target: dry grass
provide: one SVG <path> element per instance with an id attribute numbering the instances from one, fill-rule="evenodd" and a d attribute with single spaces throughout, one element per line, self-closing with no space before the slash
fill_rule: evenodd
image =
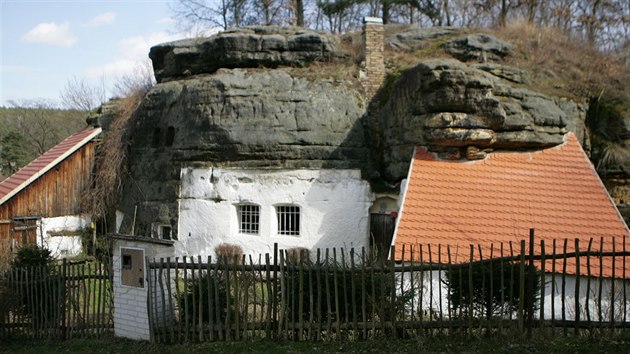
<path id="1" fill-rule="evenodd" d="M 120 100 L 117 105 L 117 112 L 97 151 L 97 158 L 93 186 L 84 200 L 85 200 L 93 216 L 98 217 L 104 216 L 110 207 L 115 204 L 122 189 L 122 177 L 125 171 L 126 149 L 127 132 L 129 127 L 128 122 L 139 106 L 144 95 L 142 91 L 137 91 L 127 97 Z"/>
<path id="2" fill-rule="evenodd" d="M 599 51 L 583 41 L 572 37 L 554 28 L 542 28 L 523 22 L 517 22 L 505 27 L 491 30 L 490 33 L 514 45 L 515 54 L 507 58 L 507 64 L 531 71 L 533 88 L 546 93 L 562 96 L 573 96 L 573 98 L 588 98 L 598 96 L 603 93 L 617 97 L 624 94 L 628 77 L 628 67 L 624 65 L 623 60 Z"/>
<path id="3" fill-rule="evenodd" d="M 285 260 L 287 264 L 291 264 L 296 265 L 302 262 L 310 262 L 310 252 L 307 248 L 301 247 L 294 247 L 286 250 Z"/>
<path id="4" fill-rule="evenodd" d="M 216 246 L 214 250 L 219 260 L 227 259 L 228 261 L 232 261 L 236 257 L 240 261 L 243 254 L 243 250 L 241 246 L 233 244 L 227 243 L 223 243 L 217 246 Z"/>

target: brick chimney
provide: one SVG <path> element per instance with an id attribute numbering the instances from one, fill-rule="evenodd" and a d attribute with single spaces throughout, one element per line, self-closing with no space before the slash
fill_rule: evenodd
<path id="1" fill-rule="evenodd" d="M 366 94 L 366 98 L 371 101 L 380 87 L 383 83 L 385 78 L 384 51 L 384 28 L 382 19 L 373 17 L 364 17 L 363 38 L 365 62 L 365 74 L 362 78 L 363 84 Z"/>

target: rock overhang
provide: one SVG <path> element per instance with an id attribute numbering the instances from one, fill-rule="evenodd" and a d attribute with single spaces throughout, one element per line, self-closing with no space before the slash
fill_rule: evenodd
<path id="1" fill-rule="evenodd" d="M 343 50 L 338 37 L 303 28 L 270 26 L 254 26 L 224 31 L 212 36 L 181 40 L 160 44 L 151 48 L 149 55 L 152 61 L 156 80 L 160 82 L 170 81 L 206 73 L 214 73 L 220 68 L 256 68 L 260 67 L 275 68 L 281 66 L 301 67 L 313 62 L 326 62 L 349 57 L 348 53 Z"/>

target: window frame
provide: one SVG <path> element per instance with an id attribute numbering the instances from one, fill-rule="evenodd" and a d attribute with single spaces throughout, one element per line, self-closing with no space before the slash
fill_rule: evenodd
<path id="1" fill-rule="evenodd" d="M 244 203 L 236 205 L 237 217 L 237 225 L 239 234 L 250 235 L 260 235 L 261 227 L 260 216 L 261 218 L 261 206 L 257 204 L 253 203 Z M 247 216 L 247 220 L 244 220 L 244 216 Z M 245 225 L 248 227 L 243 227 Z"/>
<path id="2" fill-rule="evenodd" d="M 302 234 L 301 222 L 302 224 L 302 208 L 298 205 L 290 204 L 275 205 L 276 221 L 276 234 L 279 236 L 283 236 L 300 237 Z"/>

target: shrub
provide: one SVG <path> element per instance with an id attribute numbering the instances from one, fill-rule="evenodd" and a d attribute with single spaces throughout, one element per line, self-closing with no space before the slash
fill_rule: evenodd
<path id="1" fill-rule="evenodd" d="M 59 308 L 63 306 L 59 299 L 60 288 L 63 284 L 57 274 L 54 265 L 54 260 L 48 249 L 30 245 L 19 249 L 15 258 L 12 263 L 11 271 L 13 275 L 10 299 L 12 310 L 32 319 L 34 323 L 51 323 L 57 321 L 56 315 L 60 313 Z"/>
<path id="2" fill-rule="evenodd" d="M 20 248 L 17 253 L 15 258 L 12 263 L 12 268 L 37 267 L 50 267 L 54 261 L 54 259 L 51 255 L 51 251 L 45 248 L 41 248 L 35 245 L 28 245 Z"/>
<path id="3" fill-rule="evenodd" d="M 224 243 L 215 247 L 215 253 L 219 261 L 222 262 L 227 260 L 230 263 L 232 263 L 235 257 L 240 260 L 243 254 L 242 248 L 238 245 L 226 243 Z"/>
<path id="4" fill-rule="evenodd" d="M 496 262 L 476 262 L 472 264 L 472 276 L 470 274 L 471 268 L 467 267 L 448 270 L 446 272 L 445 285 L 449 288 L 448 296 L 454 314 L 461 313 L 461 317 L 469 317 L 469 305 L 472 303 L 473 317 L 484 317 L 489 318 L 497 316 L 501 317 L 511 313 L 515 313 L 520 308 L 520 286 L 521 282 L 520 263 L 495 261 Z M 529 310 L 535 310 L 536 300 L 540 291 L 540 273 L 535 269 L 525 265 L 525 276 L 524 283 L 527 288 L 529 277 L 534 277 L 534 286 L 531 297 L 525 300 L 524 306 L 526 318 L 529 314 Z M 472 285 L 472 296 L 470 289 Z M 472 277 L 472 284 L 470 282 Z"/>
<path id="5" fill-rule="evenodd" d="M 190 323 L 198 323 L 198 318 L 195 322 L 194 320 L 198 314 L 193 312 L 193 308 L 198 309 L 202 305 L 202 323 L 216 322 L 218 316 L 220 323 L 225 323 L 229 312 L 231 320 L 235 318 L 236 312 L 234 306 L 235 301 L 228 288 L 226 280 L 222 270 L 212 274 L 207 273 L 195 279 L 188 280 L 185 285 L 184 291 L 178 298 L 178 303 L 182 317 L 181 320 Z M 212 305 L 213 310 L 211 315 L 209 312 L 210 305 Z"/>
<path id="6" fill-rule="evenodd" d="M 198 313 L 193 313 L 193 308 L 202 307 L 202 323 L 216 322 L 218 317 L 221 323 L 225 323 L 229 314 L 231 319 L 235 318 L 237 311 L 234 306 L 235 301 L 235 297 L 227 283 L 225 271 L 217 270 L 218 271 L 206 273 L 201 276 L 194 279 L 189 279 L 184 285 L 184 292 L 178 297 L 178 303 L 184 320 L 192 324 Z M 239 261 L 243 253 L 241 246 L 225 243 L 214 247 L 218 262 L 224 265 L 233 263 L 235 258 Z M 211 304 L 213 308 L 212 319 L 208 312 Z M 232 279 L 231 282 L 237 283 L 240 279 Z"/>
<path id="7" fill-rule="evenodd" d="M 400 312 L 411 294 L 407 293 L 401 294 L 395 293 L 395 285 L 391 273 L 386 272 L 362 273 L 359 266 L 355 266 L 353 272 L 350 265 L 338 263 L 318 266 L 311 261 L 307 251 L 297 249 L 287 251 L 286 263 L 288 267 L 285 275 L 287 310 L 292 321 L 304 320 L 309 321 L 312 315 L 313 320 L 326 321 L 335 321 L 350 322 L 355 320 L 359 322 L 381 320 L 390 320 Z M 375 266 L 368 261 L 366 266 Z M 300 312 L 300 298 L 302 302 L 302 308 Z M 313 310 L 311 314 L 311 305 Z"/>

